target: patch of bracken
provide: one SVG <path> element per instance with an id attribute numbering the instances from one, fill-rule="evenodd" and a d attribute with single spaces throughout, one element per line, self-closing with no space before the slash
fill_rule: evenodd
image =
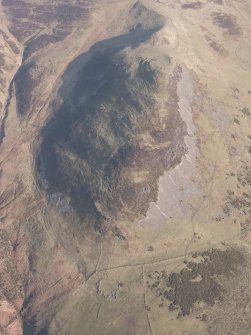
<path id="1" fill-rule="evenodd" d="M 240 27 L 237 23 L 237 19 L 234 15 L 221 12 L 215 12 L 211 14 L 213 18 L 213 23 L 218 26 L 222 28 L 227 31 L 230 35 L 235 36 L 237 37 L 241 35 L 242 32 Z"/>
<path id="2" fill-rule="evenodd" d="M 173 272 L 169 275 L 165 270 L 152 272 L 149 277 L 154 283 L 149 287 L 158 297 L 163 296 L 169 303 L 169 311 L 178 310 L 178 316 L 189 315 L 192 311 L 195 303 L 203 302 L 209 305 L 214 305 L 215 301 L 223 298 L 225 291 L 223 286 L 220 282 L 221 276 L 229 277 L 238 272 L 239 268 L 244 265 L 245 259 L 242 253 L 238 249 L 230 248 L 226 250 L 214 249 L 200 253 L 195 253 L 193 256 L 194 259 L 201 258 L 200 260 L 187 262 L 185 264 L 186 266 L 179 272 Z"/>
<path id="3" fill-rule="evenodd" d="M 182 6 L 181 7 L 185 9 L 199 9 L 203 7 L 203 3 L 199 1 L 195 1 L 197 2 L 193 2 L 182 4 Z"/>

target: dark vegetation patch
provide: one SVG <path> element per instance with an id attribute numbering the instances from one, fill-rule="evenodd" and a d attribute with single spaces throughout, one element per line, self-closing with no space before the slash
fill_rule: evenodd
<path id="1" fill-rule="evenodd" d="M 182 4 L 182 8 L 187 9 L 199 9 L 203 7 L 203 3 L 199 1 L 195 2 L 193 2 Z"/>
<path id="2" fill-rule="evenodd" d="M 113 234 L 119 239 L 122 240 L 126 240 L 126 237 L 125 236 L 121 230 L 121 229 L 116 226 L 113 226 L 112 229 Z"/>
<path id="3" fill-rule="evenodd" d="M 251 186 L 251 164 L 249 162 L 245 162 L 247 163 L 244 163 L 240 170 L 238 171 L 237 175 L 237 179 L 240 185 L 244 187 L 247 186 Z"/>
<path id="4" fill-rule="evenodd" d="M 149 85 L 153 85 L 157 82 L 155 81 L 157 74 L 157 70 L 153 69 L 150 62 L 147 60 L 141 59 L 139 62 L 137 72 L 137 77 L 144 81 L 144 82 Z"/>
<path id="5" fill-rule="evenodd" d="M 215 3 L 219 5 L 223 5 L 223 3 L 224 5 L 223 0 L 209 0 L 209 2 L 211 2 Z"/>
<path id="6" fill-rule="evenodd" d="M 59 29 L 53 29 L 52 33 L 51 35 L 47 34 L 42 34 L 40 35 L 31 42 L 25 49 L 24 55 L 24 59 L 26 59 L 30 57 L 33 53 L 43 48 L 44 48 L 50 44 L 54 44 L 63 41 L 71 33 L 68 31 L 63 30 Z"/>
<path id="7" fill-rule="evenodd" d="M 224 47 L 222 45 L 215 41 L 211 41 L 209 44 L 211 48 L 212 48 L 217 52 L 222 55 L 226 55 L 226 51 Z"/>
<path id="8" fill-rule="evenodd" d="M 31 12 L 31 5 L 21 0 L 2 0 L 2 6 L 7 8 L 11 15 L 18 18 L 25 18 L 29 16 Z"/>
<path id="9" fill-rule="evenodd" d="M 1 261 L 0 284 L 0 300 L 6 300 L 15 305 L 16 300 L 21 298 L 21 290 L 22 284 L 21 277 L 17 270 L 16 264 L 13 259 L 13 255 L 11 251 L 11 247 L 9 237 L 6 231 L 0 228 L 0 253 L 5 257 L 1 257 Z M 1 333 L 1 327 L 0 330 Z"/>
<path id="10" fill-rule="evenodd" d="M 18 115 L 23 116 L 28 112 L 31 105 L 32 99 L 32 93 L 34 89 L 39 83 L 39 78 L 33 78 L 32 74 L 31 74 L 33 67 L 36 63 L 30 63 L 28 64 L 20 67 L 20 68 L 14 78 L 14 82 L 16 93 L 17 107 Z"/>
<path id="11" fill-rule="evenodd" d="M 243 114 L 243 115 L 247 116 L 251 116 L 251 114 L 248 108 L 246 107 L 245 107 L 241 109 L 241 111 Z"/>
<path id="12" fill-rule="evenodd" d="M 178 317 L 188 315 L 192 312 L 195 303 L 203 302 L 209 305 L 213 305 L 217 299 L 223 299 L 225 291 L 223 286 L 220 282 L 221 276 L 229 277 L 238 272 L 238 268 L 244 264 L 245 260 L 243 254 L 237 250 L 232 248 L 225 250 L 213 249 L 200 253 L 195 253 L 192 258 L 202 257 L 202 260 L 185 262 L 186 266 L 179 273 L 174 272 L 168 275 L 165 270 L 161 271 L 156 271 L 150 274 L 149 273 L 148 288 L 151 290 L 164 301 L 169 301 L 169 311 L 177 310 L 178 314 Z"/>
<path id="13" fill-rule="evenodd" d="M 244 216 L 245 219 L 240 223 L 243 230 L 250 229 L 251 205 L 251 193 L 250 189 L 251 183 L 251 164 L 248 162 L 242 162 L 242 166 L 236 174 L 232 173 L 231 176 L 237 178 L 237 182 L 238 194 L 233 191 L 228 191 L 228 195 L 226 199 L 225 208 L 233 208 L 238 211 L 239 215 Z"/>
<path id="14" fill-rule="evenodd" d="M 251 225 L 251 219 L 249 218 L 247 218 L 241 222 L 241 224 L 242 232 L 246 233 L 248 230 L 250 233 Z"/>
<path id="15" fill-rule="evenodd" d="M 249 209 L 251 205 L 251 201 L 248 201 L 245 197 L 241 196 L 229 196 L 229 200 L 228 204 L 234 208 L 239 210 L 244 209 Z"/>
<path id="16" fill-rule="evenodd" d="M 27 3 L 23 1 L 9 0 L 2 0 L 2 4 L 6 11 L 8 15 L 10 21 L 10 25 L 9 29 L 12 34 L 16 37 L 18 41 L 22 42 L 36 32 L 40 29 L 39 22 L 30 20 L 30 16 L 33 8 L 32 4 Z"/>
<path id="17" fill-rule="evenodd" d="M 0 54 L 0 66 L 3 67 L 5 65 L 4 56 L 3 54 Z"/>
<path id="18" fill-rule="evenodd" d="M 230 35 L 235 36 L 240 36 L 242 32 L 241 33 L 241 29 L 237 23 L 237 18 L 233 15 L 220 12 L 215 12 L 211 14 L 213 18 L 213 23 L 218 26 L 222 28 L 227 31 Z"/>
<path id="19" fill-rule="evenodd" d="M 39 24 L 27 21 L 23 22 L 16 21 L 13 19 L 14 23 L 10 26 L 9 30 L 18 41 L 22 43 L 27 40 L 32 39 L 32 36 L 38 34 L 41 29 L 39 25 Z"/>
<path id="20" fill-rule="evenodd" d="M 236 118 L 234 118 L 234 123 L 238 125 L 240 125 L 240 121 Z"/>
<path id="21" fill-rule="evenodd" d="M 12 198 L 12 194 L 13 192 L 11 188 L 8 189 L 3 192 L 1 192 L 0 197 L 0 207 L 1 209 L 5 207 L 5 205 L 9 203 L 10 199 Z"/>
<path id="22" fill-rule="evenodd" d="M 219 43 L 219 42 L 212 39 L 208 36 L 206 36 L 206 40 L 207 40 L 210 47 L 215 51 L 222 56 L 226 56 L 228 55 L 228 51 L 224 48 L 222 44 Z"/>
<path id="23" fill-rule="evenodd" d="M 52 2 L 44 4 L 45 5 L 30 2 L 6 0 L 2 0 L 2 4 L 6 11 L 10 20 L 10 25 L 9 29 L 14 36 L 21 42 L 25 42 L 26 46 L 29 50 L 26 55 L 27 56 L 51 43 L 62 41 L 71 33 L 73 25 L 77 24 L 79 22 L 81 26 L 85 25 L 88 21 L 90 10 L 89 8 L 92 3 L 82 0 L 81 5 L 65 3 L 58 3 Z M 43 33 L 43 29 L 44 25 L 54 27 L 52 34 L 50 35 Z"/>
<path id="24" fill-rule="evenodd" d="M 78 20 L 87 14 L 88 12 L 87 8 L 85 7 L 78 6 L 69 4 L 63 4 L 55 7 L 54 14 L 55 12 L 56 19 L 59 23 L 60 24 L 64 26 L 69 26 L 77 20 Z M 42 15 L 40 20 L 43 20 L 44 15 Z"/>

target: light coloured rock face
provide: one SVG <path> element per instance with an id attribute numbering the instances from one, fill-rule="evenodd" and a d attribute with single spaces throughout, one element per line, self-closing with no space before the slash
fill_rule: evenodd
<path id="1" fill-rule="evenodd" d="M 0 334 L 9 335 L 57 334 L 82 335 L 140 334 L 159 335 L 250 334 L 251 325 L 250 264 L 251 104 L 251 65 L 250 61 L 251 9 L 249 1 L 206 0 L 200 1 L 151 0 L 91 1 L 2 0 L 0 8 L 0 123 Z"/>
<path id="2" fill-rule="evenodd" d="M 183 219 L 192 214 L 193 206 L 193 198 L 202 195 L 199 184 L 200 177 L 200 172 L 196 166 L 196 159 L 198 156 L 199 152 L 196 141 L 196 127 L 193 118 L 193 110 L 192 104 L 194 101 L 194 91 L 193 82 L 188 70 L 184 67 L 180 69 L 180 78 L 177 82 L 177 96 L 178 100 L 176 108 L 179 112 L 182 119 L 186 125 L 187 133 L 184 139 L 185 144 L 188 152 L 182 158 L 180 163 L 172 169 L 165 172 L 163 176 L 160 177 L 159 182 L 158 200 L 150 204 L 146 217 L 140 222 L 144 225 L 147 224 L 157 225 L 160 223 L 164 223 L 170 218 L 175 217 Z M 197 181 L 193 180 L 196 175 Z"/>

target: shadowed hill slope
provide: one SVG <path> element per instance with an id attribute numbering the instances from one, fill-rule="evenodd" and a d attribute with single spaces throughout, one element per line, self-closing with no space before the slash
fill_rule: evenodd
<path id="1" fill-rule="evenodd" d="M 38 159 L 41 173 L 45 179 L 44 183 L 51 193 L 59 192 L 70 198 L 70 204 L 81 216 L 94 215 L 97 224 L 102 217 L 117 217 L 117 215 L 144 214 L 148 207 L 148 203 L 156 199 L 157 191 L 156 179 L 169 167 L 177 164 L 185 151 L 185 147 L 182 143 L 185 130 L 182 122 L 177 115 L 168 114 L 164 121 L 159 114 L 160 106 L 157 96 L 158 89 L 164 82 L 163 66 L 170 67 L 170 60 L 167 54 L 164 64 L 158 64 L 151 55 L 144 54 L 144 47 L 139 48 L 138 44 L 143 42 L 153 34 L 158 28 L 145 31 L 140 27 L 123 36 L 99 43 L 91 49 L 89 54 L 81 56 L 81 61 L 88 60 L 78 73 L 78 77 L 72 88 L 63 84 L 61 91 L 66 92 L 63 103 L 43 131 L 43 140 L 41 154 Z M 143 137 L 148 136 L 153 145 L 142 146 Z M 137 179 L 132 176 L 140 174 L 142 170 L 145 176 Z M 171 146 L 174 156 L 168 156 Z M 132 174 L 128 178 L 127 170 Z M 151 126 L 155 121 L 156 127 Z"/>

